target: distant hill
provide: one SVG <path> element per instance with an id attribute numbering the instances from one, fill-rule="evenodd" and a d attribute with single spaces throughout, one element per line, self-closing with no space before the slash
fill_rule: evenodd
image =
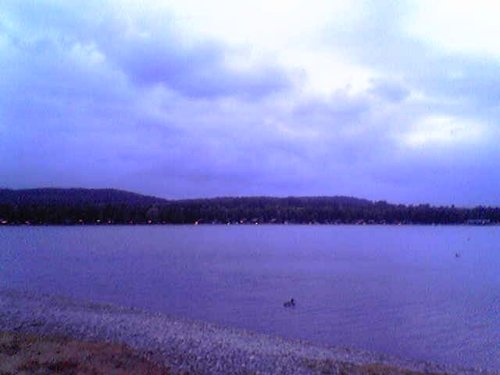
<path id="1" fill-rule="evenodd" d="M 308 206 L 318 206 L 334 204 L 343 204 L 353 206 L 367 206 L 373 203 L 369 200 L 343 196 L 323 197 L 288 197 L 284 198 L 270 197 L 227 197 L 192 199 L 178 200 L 169 200 L 116 189 L 95 189 L 73 188 L 38 188 L 34 189 L 0 189 L 0 204 L 33 205 L 82 205 L 93 204 L 97 205 L 118 204 L 143 205 L 180 204 L 186 205 L 201 204 L 215 204 L 225 206 L 254 206 L 257 202 L 269 204 L 303 207 Z"/>
<path id="2" fill-rule="evenodd" d="M 94 189 L 72 188 L 67 189 L 59 188 L 39 188 L 35 189 L 22 189 L 18 190 L 4 189 L 0 189 L 0 204 L 35 205 L 74 205 L 93 204 L 97 205 L 118 204 L 145 205 L 163 203 L 168 202 L 164 199 L 158 198 L 120 190 L 112 189 Z"/>
<path id="3" fill-rule="evenodd" d="M 323 196 L 313 197 L 279 197 L 258 196 L 254 197 L 225 197 L 209 198 L 182 200 L 172 201 L 176 203 L 188 205 L 195 204 L 215 204 L 223 206 L 232 206 L 236 205 L 241 206 L 255 207 L 257 205 L 269 205 L 295 207 L 316 207 L 334 205 L 343 205 L 360 207 L 365 206 L 370 206 L 373 202 L 365 199 L 343 196 L 321 197 Z"/>
<path id="4" fill-rule="evenodd" d="M 209 223 L 240 224 L 277 224 L 281 223 L 312 224 L 456 224 L 489 224 L 500 223 L 500 207 L 491 207 L 459 208 L 452 206 L 408 205 L 396 205 L 381 201 L 375 202 L 364 199 L 343 196 L 323 197 L 228 197 L 181 200 L 169 200 L 113 189 L 67 189 L 45 188 L 20 190 L 0 189 L 0 224 L 146 224 L 205 224 Z"/>

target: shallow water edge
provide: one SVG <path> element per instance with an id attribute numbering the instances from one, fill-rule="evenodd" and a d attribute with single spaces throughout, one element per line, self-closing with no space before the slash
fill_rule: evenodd
<path id="1" fill-rule="evenodd" d="M 222 327 L 214 324 L 175 318 L 164 314 L 106 304 L 88 303 L 72 299 L 8 290 L 0 290 L 0 331 L 6 331 L 42 335 L 61 335 L 82 340 L 94 340 L 125 344 L 139 351 L 154 361 L 167 365 L 174 374 L 187 372 L 197 374 L 247 374 L 251 373 L 278 374 L 362 373 L 369 370 L 375 373 L 398 373 L 494 374 L 499 372 L 476 369 L 468 369 L 426 362 L 417 362 L 375 353 L 336 347 L 324 347 L 305 341 L 284 339 L 279 337 L 254 333 L 249 331 Z"/>

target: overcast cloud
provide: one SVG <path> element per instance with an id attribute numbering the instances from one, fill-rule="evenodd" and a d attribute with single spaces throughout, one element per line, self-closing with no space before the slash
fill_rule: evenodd
<path id="1" fill-rule="evenodd" d="M 294 0 L 266 2 L 210 1 L 22 1 L 8 0 L 0 2 L 0 186 L 12 188 L 45 187 L 111 187 L 169 198 L 204 197 L 227 195 L 347 195 L 396 202 L 471 205 L 483 204 L 500 205 L 500 27 L 494 15 L 500 14 L 496 1 L 308 1 Z"/>

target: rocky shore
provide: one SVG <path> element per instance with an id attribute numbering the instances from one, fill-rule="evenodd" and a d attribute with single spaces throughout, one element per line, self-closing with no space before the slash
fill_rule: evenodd
<path id="1" fill-rule="evenodd" d="M 170 374 L 445 374 L 494 374 L 495 372 L 478 369 L 465 369 L 422 362 L 415 362 L 373 353 L 343 348 L 329 348 L 302 341 L 285 339 L 236 329 L 220 327 L 214 324 L 190 321 L 171 317 L 167 315 L 111 305 L 87 303 L 59 297 L 43 296 L 8 290 L 0 290 L 0 331 L 23 334 L 68 337 L 72 339 L 126 345 L 147 360 L 165 366 Z"/>

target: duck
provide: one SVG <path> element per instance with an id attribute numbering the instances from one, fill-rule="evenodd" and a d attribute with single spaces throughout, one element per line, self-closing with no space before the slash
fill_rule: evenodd
<path id="1" fill-rule="evenodd" d="M 291 298 L 290 301 L 287 301 L 282 305 L 287 308 L 290 307 L 295 307 L 295 302 L 294 298 Z"/>

